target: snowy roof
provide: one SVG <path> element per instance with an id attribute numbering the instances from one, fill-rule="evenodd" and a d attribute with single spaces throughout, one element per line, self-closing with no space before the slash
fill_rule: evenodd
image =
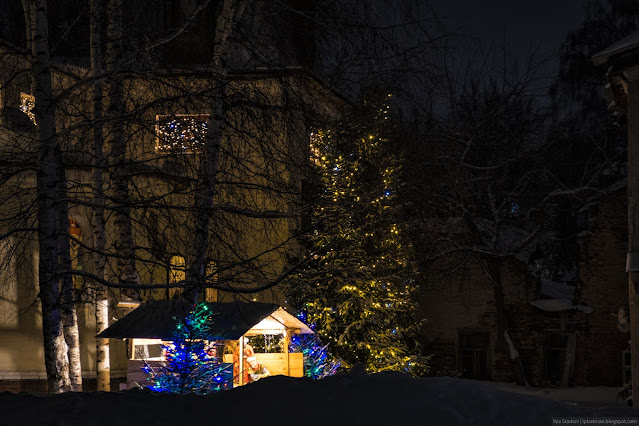
<path id="1" fill-rule="evenodd" d="M 549 298 L 556 299 L 560 299 L 570 301 L 574 301 L 575 286 L 568 285 L 563 283 L 556 282 L 542 278 L 541 279 L 541 295 Z"/>
<path id="2" fill-rule="evenodd" d="M 613 44 L 604 50 L 593 55 L 592 60 L 595 65 L 601 65 L 607 62 L 611 57 L 619 54 L 639 47 L 639 30 L 629 36 Z"/>
<path id="3" fill-rule="evenodd" d="M 213 325 L 210 331 L 210 340 L 236 340 L 249 331 L 257 332 L 262 331 L 257 325 L 265 325 L 271 330 L 278 326 L 296 329 L 298 333 L 307 334 L 313 333 L 306 325 L 277 305 L 273 304 L 253 302 L 249 303 L 245 302 L 213 303 L 209 302 L 207 306 L 214 316 Z M 171 339 L 179 321 L 185 318 L 192 309 L 194 304 L 183 301 L 173 300 L 158 300 L 145 303 L 121 319 L 117 321 L 96 337 L 105 338 L 159 338 L 165 340 Z"/>
<path id="4" fill-rule="evenodd" d="M 562 312 L 566 311 L 579 310 L 585 313 L 590 313 L 594 311 L 591 307 L 583 305 L 575 305 L 571 302 L 567 300 L 563 299 L 541 299 L 530 302 L 533 306 L 539 309 L 548 312 Z"/>

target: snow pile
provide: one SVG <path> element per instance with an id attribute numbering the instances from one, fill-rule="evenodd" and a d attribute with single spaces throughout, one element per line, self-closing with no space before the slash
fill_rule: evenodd
<path id="1" fill-rule="evenodd" d="M 588 387 L 581 386 L 563 387 L 544 388 L 519 386 L 513 383 L 497 382 L 492 382 L 499 388 L 512 392 L 543 397 L 561 401 L 577 403 L 581 406 L 614 407 L 623 407 L 627 405 L 626 401 L 618 397 L 619 387 L 608 387 L 604 386 Z"/>
<path id="2" fill-rule="evenodd" d="M 266 378 L 244 387 L 204 397 L 157 394 L 144 390 L 133 390 L 116 393 L 71 393 L 53 396 L 42 396 L 27 394 L 0 393 L 1 423 L 9 425 L 108 425 L 112 424 L 167 425 L 217 424 L 242 425 L 284 425 L 288 424 L 309 425 L 402 425 L 407 423 L 437 425 L 551 425 L 553 417 L 630 417 L 638 415 L 630 408 L 592 408 L 504 390 L 491 383 L 443 377 L 415 379 L 399 373 L 383 373 L 367 375 L 359 373 L 331 377 L 316 381 L 279 376 Z"/>

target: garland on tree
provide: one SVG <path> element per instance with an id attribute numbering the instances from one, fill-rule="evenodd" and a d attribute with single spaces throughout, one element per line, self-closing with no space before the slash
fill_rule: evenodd
<path id="1" fill-rule="evenodd" d="M 328 350 L 328 345 L 322 345 L 317 335 L 312 334 L 306 335 L 295 335 L 291 340 L 289 347 L 289 352 L 303 353 L 304 371 L 304 376 L 313 379 L 322 379 L 326 377 L 334 375 L 338 370 L 341 365 L 340 361 L 333 359 Z"/>
<path id="2" fill-rule="evenodd" d="M 184 320 L 179 322 L 173 336 L 173 340 L 162 346 L 166 361 L 159 367 L 155 369 L 145 361 L 142 368 L 151 384 L 149 388 L 155 391 L 182 394 L 207 394 L 232 387 L 232 374 L 225 374 L 225 369 L 217 359 L 215 351 L 215 342 L 207 341 L 214 316 L 205 303 L 200 303 L 192 310 Z"/>
<path id="3" fill-rule="evenodd" d="M 399 163 L 390 140 L 392 130 L 388 120 L 390 94 L 382 107 L 375 108 L 366 115 L 372 119 L 352 119 L 349 126 L 336 130 L 318 130 L 311 135 L 311 155 L 317 171 L 315 198 L 303 240 L 312 260 L 303 271 L 288 281 L 286 288 L 288 299 L 306 315 L 309 323 L 315 324 L 319 337 L 330 345 L 331 351 L 348 368 L 359 362 L 365 365 L 369 372 L 388 370 L 409 370 L 414 372 L 421 367 L 414 344 L 419 328 L 416 313 L 414 274 L 411 247 L 402 237 L 401 199 L 398 195 L 402 188 Z"/>

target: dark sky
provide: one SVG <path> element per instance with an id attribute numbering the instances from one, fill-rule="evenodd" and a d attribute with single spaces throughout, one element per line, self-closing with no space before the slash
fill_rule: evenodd
<path id="1" fill-rule="evenodd" d="M 544 53 L 549 53 L 558 48 L 567 32 L 577 27 L 583 18 L 582 0 L 430 0 L 439 16 L 446 19 L 450 29 L 458 28 L 462 32 L 496 44 L 500 47 L 506 42 L 506 47 L 510 47 L 519 55 L 526 55 L 535 48 L 540 47 Z"/>

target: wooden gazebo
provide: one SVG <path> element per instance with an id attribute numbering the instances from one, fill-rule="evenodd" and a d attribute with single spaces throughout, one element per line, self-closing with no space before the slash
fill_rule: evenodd
<path id="1" fill-rule="evenodd" d="M 217 342 L 222 345 L 238 341 L 239 351 L 239 374 L 236 378 L 236 386 L 245 384 L 244 373 L 245 357 L 244 338 L 259 335 L 281 335 L 283 339 L 282 353 L 255 353 L 256 360 L 262 362 L 271 375 L 303 376 L 303 353 L 289 353 L 288 349 L 290 338 L 293 334 L 313 334 L 312 330 L 298 319 L 277 304 L 237 302 L 221 303 L 208 302 L 207 306 L 214 316 L 213 326 L 209 332 L 208 340 Z M 192 309 L 193 304 L 177 300 L 158 300 L 145 303 L 114 323 L 96 337 L 128 339 L 127 388 L 146 383 L 146 378 L 141 370 L 141 361 L 160 364 L 163 360 L 162 343 L 171 339 L 179 321 L 185 318 Z M 227 353 L 220 357 L 220 361 L 232 365 L 234 355 Z"/>

